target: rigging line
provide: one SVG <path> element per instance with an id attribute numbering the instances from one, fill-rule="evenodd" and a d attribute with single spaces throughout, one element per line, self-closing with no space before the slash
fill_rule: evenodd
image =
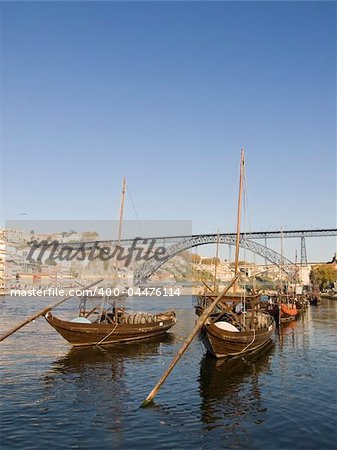
<path id="1" fill-rule="evenodd" d="M 244 200 L 246 204 L 247 213 L 248 217 L 248 232 L 251 232 L 251 221 L 249 204 L 248 187 L 246 171 L 244 171 Z"/>
<path id="2" fill-rule="evenodd" d="M 127 186 L 127 191 L 130 198 L 131 203 L 137 220 L 140 230 L 142 234 L 143 236 L 144 234 L 144 232 L 138 215 L 137 212 L 131 193 L 131 192 L 128 185 Z"/>

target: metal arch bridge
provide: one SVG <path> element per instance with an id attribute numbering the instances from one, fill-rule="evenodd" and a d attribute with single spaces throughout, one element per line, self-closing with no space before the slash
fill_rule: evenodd
<path id="1" fill-rule="evenodd" d="M 95 245 L 114 245 L 118 244 L 127 246 L 133 243 L 135 239 L 142 241 L 148 241 L 155 240 L 156 244 L 172 244 L 166 251 L 165 258 L 161 261 L 151 260 L 136 268 L 134 278 L 135 284 L 139 284 L 143 280 L 147 278 L 166 262 L 173 257 L 183 251 L 201 245 L 216 243 L 219 238 L 219 243 L 233 245 L 236 243 L 236 233 L 222 233 L 220 234 L 209 234 L 170 236 L 159 237 L 123 239 L 119 242 L 116 240 L 106 240 L 87 242 L 68 243 L 60 244 L 61 246 L 71 244 L 72 248 L 79 246 L 89 248 Z M 301 262 L 306 263 L 306 255 L 305 238 L 312 237 L 337 236 L 337 229 L 331 228 L 327 229 L 295 230 L 273 231 L 265 231 L 245 233 L 240 234 L 239 246 L 257 254 L 265 258 L 265 260 L 283 269 L 286 267 L 294 267 L 294 263 L 271 249 L 266 244 L 268 238 L 280 238 L 282 234 L 284 238 L 301 238 Z M 262 245 L 254 241 L 264 239 L 266 245 Z"/>
<path id="2" fill-rule="evenodd" d="M 337 229 L 317 229 L 315 230 L 270 231 L 256 232 L 241 234 L 239 244 L 243 248 L 264 257 L 266 261 L 268 261 L 284 270 L 287 267 L 292 267 L 293 276 L 295 273 L 295 266 L 293 262 L 271 249 L 266 245 L 262 245 L 250 239 L 264 239 L 266 244 L 267 238 L 279 238 L 282 236 L 290 238 L 301 238 L 301 262 L 306 262 L 306 256 L 305 237 L 332 236 L 337 236 Z M 144 263 L 135 270 L 134 279 L 135 284 L 139 284 L 143 280 L 149 277 L 161 266 L 170 259 L 181 252 L 200 245 L 213 244 L 219 240 L 219 243 L 232 245 L 236 244 L 236 233 L 229 233 L 227 234 L 212 234 L 185 236 L 176 236 L 156 238 L 156 243 L 174 242 L 166 251 L 165 257 L 162 261 L 152 260 Z"/>
<path id="3" fill-rule="evenodd" d="M 168 247 L 162 260 L 153 259 L 139 266 L 134 273 L 134 283 L 138 284 L 149 277 L 167 261 L 180 253 L 184 251 L 197 246 L 217 243 L 233 245 L 233 247 L 236 243 L 236 236 L 224 235 L 213 235 L 198 236 L 192 236 L 179 241 Z M 286 271 L 284 267 L 292 267 L 294 272 L 295 267 L 293 262 L 271 249 L 265 246 L 251 240 L 245 239 L 241 236 L 239 243 L 240 247 L 260 255 L 273 264 L 278 266 Z"/>

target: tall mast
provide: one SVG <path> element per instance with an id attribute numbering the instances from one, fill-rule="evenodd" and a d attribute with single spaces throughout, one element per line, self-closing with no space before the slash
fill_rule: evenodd
<path id="1" fill-rule="evenodd" d="M 123 177 L 122 186 L 121 200 L 120 207 L 119 221 L 118 234 L 118 244 L 116 245 L 120 245 L 120 243 L 122 236 L 123 215 L 124 211 L 124 207 L 126 188 L 126 179 L 127 178 Z M 116 296 L 114 302 L 114 306 L 115 312 L 114 317 L 116 325 L 117 327 L 118 319 L 118 313 L 117 315 L 118 307 L 118 300 Z M 118 280 L 118 260 L 116 260 L 115 273 L 115 280 Z"/>
<path id="2" fill-rule="evenodd" d="M 283 290 L 283 275 L 284 265 L 283 256 L 284 252 L 283 241 L 283 227 L 281 227 L 281 232 L 280 237 L 281 241 L 281 259 L 280 272 L 280 276 L 281 294 Z"/>
<path id="3" fill-rule="evenodd" d="M 294 293 L 296 297 L 297 284 L 297 281 L 299 274 L 297 263 L 297 249 L 295 249 L 295 291 Z"/>
<path id="4" fill-rule="evenodd" d="M 242 148 L 241 152 L 240 169 L 240 173 L 239 192 L 238 201 L 237 222 L 236 242 L 235 259 L 235 274 L 236 276 L 238 272 L 239 256 L 239 246 L 240 236 L 241 216 L 242 194 L 243 186 L 244 164 L 244 149 Z M 234 294 L 236 291 L 236 282 L 234 285 Z"/>
<path id="5" fill-rule="evenodd" d="M 214 293 L 216 289 L 217 267 L 218 265 L 219 245 L 220 237 L 219 230 L 218 231 L 217 235 L 216 252 L 216 256 L 214 270 Z"/>
<path id="6" fill-rule="evenodd" d="M 121 200 L 120 209 L 119 221 L 118 236 L 118 243 L 120 243 L 122 235 L 122 226 L 123 222 L 124 204 L 125 200 L 126 184 L 126 179 L 127 178 L 123 177 L 122 188 Z"/>
<path id="7" fill-rule="evenodd" d="M 278 320 L 279 326 L 281 323 L 281 315 L 282 313 L 281 308 L 282 304 L 283 284 L 283 272 L 284 268 L 283 257 L 283 227 L 281 227 L 281 236 L 280 234 L 281 242 L 281 255 L 280 274 L 280 292 L 278 304 L 279 310 L 278 316 Z"/>

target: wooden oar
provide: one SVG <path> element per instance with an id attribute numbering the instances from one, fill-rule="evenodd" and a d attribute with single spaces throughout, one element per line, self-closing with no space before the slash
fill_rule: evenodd
<path id="1" fill-rule="evenodd" d="M 153 399 L 158 392 L 161 386 L 165 381 L 175 366 L 194 338 L 197 334 L 199 330 L 206 321 L 208 317 L 217 304 L 220 300 L 223 295 L 233 286 L 237 279 L 241 275 L 237 274 L 230 283 L 218 296 L 204 311 L 199 317 L 193 330 L 175 355 L 173 359 L 168 368 L 162 376 L 156 385 L 149 394 L 144 401 L 141 406 L 144 407 L 149 405 L 153 400 Z"/>
<path id="2" fill-rule="evenodd" d="M 2 341 L 23 327 L 37 318 L 43 315 L 52 309 L 70 299 L 76 296 L 74 294 L 73 296 L 69 296 L 56 303 L 49 305 L 30 316 L 26 319 L 2 335 L 0 337 L 0 342 Z M 88 289 L 99 283 L 105 279 L 103 278 L 102 278 L 89 285 L 84 287 L 84 289 Z"/>

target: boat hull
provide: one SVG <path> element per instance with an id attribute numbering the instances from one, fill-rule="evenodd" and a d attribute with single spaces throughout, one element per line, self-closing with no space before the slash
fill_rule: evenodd
<path id="1" fill-rule="evenodd" d="M 269 343 L 275 331 L 275 321 L 270 317 L 270 324 L 265 328 L 261 330 L 254 330 L 235 332 L 227 331 L 220 329 L 213 323 L 209 321 L 204 325 L 200 333 L 200 337 L 207 351 L 215 357 L 218 358 L 232 358 L 257 351 Z"/>
<path id="2" fill-rule="evenodd" d="M 150 338 L 167 332 L 176 322 L 175 314 L 172 310 L 171 312 L 165 313 L 165 317 L 157 322 L 136 324 L 84 323 L 79 323 L 61 320 L 49 313 L 45 315 L 47 322 L 65 339 L 74 346 L 90 346 L 98 344 L 104 346 L 110 345 L 116 343 L 133 341 Z"/>

